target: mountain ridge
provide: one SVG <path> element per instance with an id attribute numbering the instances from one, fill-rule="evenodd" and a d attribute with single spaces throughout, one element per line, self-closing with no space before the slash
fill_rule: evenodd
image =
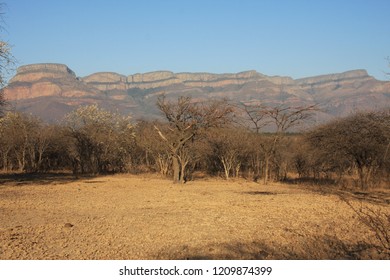
<path id="1" fill-rule="evenodd" d="M 67 112 L 81 105 L 98 104 L 108 109 L 114 109 L 126 114 L 131 113 L 137 118 L 151 118 L 158 117 L 159 113 L 155 105 L 158 97 L 163 93 L 172 99 L 182 95 L 188 95 L 197 100 L 207 100 L 211 98 L 226 98 L 235 102 L 248 103 L 260 103 L 268 105 L 275 105 L 288 104 L 294 106 L 317 103 L 324 105 L 323 112 L 317 117 L 323 121 L 338 116 L 343 116 L 353 111 L 383 108 L 390 106 L 390 82 L 380 81 L 368 75 L 367 71 L 363 69 L 352 70 L 343 72 L 296 79 L 286 76 L 268 76 L 253 70 L 236 73 L 227 73 L 219 74 L 203 72 L 194 73 L 188 72 L 175 73 L 171 71 L 157 71 L 124 75 L 112 72 L 98 72 L 80 78 L 66 64 L 46 63 L 19 66 L 15 75 L 4 90 L 6 98 L 15 109 L 25 112 L 32 112 L 47 121 L 61 118 Z M 44 110 L 42 103 L 43 98 L 45 102 Z"/>

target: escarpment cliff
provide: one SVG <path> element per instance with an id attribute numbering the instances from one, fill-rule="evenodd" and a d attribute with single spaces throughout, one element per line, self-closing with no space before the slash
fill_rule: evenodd
<path id="1" fill-rule="evenodd" d="M 46 96 L 59 96 L 78 97 L 88 95 L 95 95 L 98 91 L 79 80 L 76 76 L 74 72 L 65 65 L 61 64 L 47 64 L 39 64 L 27 65 L 19 67 L 15 76 L 10 80 L 9 84 L 5 89 L 5 95 L 7 100 L 23 100 Z"/>
<path id="2" fill-rule="evenodd" d="M 111 90 L 115 89 L 124 90 L 136 88 L 145 89 L 151 89 L 155 88 L 181 84 L 181 85 L 193 87 L 220 87 L 228 85 L 239 85 L 265 77 L 255 71 L 249 71 L 236 74 L 222 74 L 200 73 L 175 73 L 168 71 L 156 71 L 142 74 L 138 73 L 133 75 L 125 76 L 115 73 L 105 72 L 92 74 L 82 79 L 85 82 L 100 90 Z"/>
<path id="3" fill-rule="evenodd" d="M 68 76 L 74 78 L 76 77 L 75 73 L 71 70 L 65 65 L 61 64 L 35 64 L 31 65 L 20 66 L 17 70 L 17 74 L 11 79 L 10 83 L 23 82 L 32 82 L 43 79 L 61 79 Z"/>
<path id="4" fill-rule="evenodd" d="M 306 86 L 311 85 L 309 86 L 330 83 L 344 82 L 351 81 L 362 81 L 374 79 L 375 78 L 370 77 L 367 72 L 366 70 L 351 70 L 353 71 L 348 71 L 343 73 L 335 74 L 322 75 L 320 76 L 297 79 L 296 82 L 301 85 Z"/>
<path id="5" fill-rule="evenodd" d="M 253 71 L 220 74 L 206 73 L 176 73 L 169 71 L 158 71 L 146 73 L 138 73 L 126 76 L 118 73 L 106 72 L 95 73 L 85 77 L 78 77 L 70 68 L 63 64 L 34 64 L 19 67 L 16 74 L 10 81 L 8 86 L 3 89 L 7 100 L 18 110 L 33 113 L 48 121 L 58 120 L 62 118 L 65 113 L 80 105 L 93 104 L 98 104 L 108 109 L 118 110 L 123 113 L 131 113 L 137 118 L 152 118 L 160 116 L 155 104 L 159 95 L 165 94 L 172 99 L 183 95 L 189 95 L 196 100 L 207 100 L 211 98 L 226 98 L 236 102 L 248 103 L 252 102 L 273 105 L 289 104 L 294 106 L 317 103 L 321 105 L 323 111 L 318 118 L 325 120 L 335 116 L 342 116 L 360 109 L 368 110 L 390 106 L 390 82 L 379 81 L 368 75 L 365 70 L 355 70 L 342 73 L 325 75 L 294 80 L 290 77 L 274 76 L 269 76 Z"/>

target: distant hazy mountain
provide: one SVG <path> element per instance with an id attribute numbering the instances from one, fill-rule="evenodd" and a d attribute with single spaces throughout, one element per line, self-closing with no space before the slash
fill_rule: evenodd
<path id="1" fill-rule="evenodd" d="M 336 116 L 343 116 L 358 110 L 370 110 L 390 107 L 390 82 L 379 81 L 368 75 L 365 70 L 355 70 L 342 73 L 325 75 L 294 80 L 289 77 L 267 76 L 255 71 L 250 71 L 232 74 L 188 73 L 175 73 L 168 71 L 160 71 L 126 76 L 109 72 L 96 73 L 85 77 L 79 77 L 65 65 L 59 64 L 34 64 L 19 67 L 16 74 L 5 89 L 5 95 L 11 105 L 17 110 L 34 114 L 49 122 L 60 120 L 68 112 L 80 105 L 93 104 L 98 104 L 106 109 L 115 110 L 125 114 L 131 113 L 135 118 L 144 118 L 148 119 L 160 116 L 155 104 L 158 96 L 165 93 L 168 98 L 189 95 L 195 100 L 205 100 L 213 98 L 226 98 L 235 102 L 250 103 L 260 103 L 270 105 L 286 104 L 295 106 L 318 103 L 324 111 L 317 115 L 317 121 L 324 121 Z"/>

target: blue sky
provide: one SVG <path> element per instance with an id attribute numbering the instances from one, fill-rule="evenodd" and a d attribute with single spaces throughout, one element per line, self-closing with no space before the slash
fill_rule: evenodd
<path id="1" fill-rule="evenodd" d="M 170 70 L 174 72 L 201 72 L 228 73 L 252 70 L 268 75 L 281 75 L 295 78 L 341 72 L 354 69 L 366 69 L 370 74 L 381 80 L 387 79 L 384 73 L 390 71 L 386 57 L 390 56 L 390 0 L 343 1 L 323 0 L 298 0 L 292 1 L 272 0 L 194 0 L 190 1 L 164 0 L 159 1 L 145 0 L 141 1 L 125 0 L 61 0 L 7 0 L 4 11 L 5 31 L 1 31 L 1 37 L 13 46 L 13 53 L 18 61 L 18 65 L 48 62 L 66 64 L 80 76 L 102 71 L 111 71 L 126 75 L 161 70 Z"/>

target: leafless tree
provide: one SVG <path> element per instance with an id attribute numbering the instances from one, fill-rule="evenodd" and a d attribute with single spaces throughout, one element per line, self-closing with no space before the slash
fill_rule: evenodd
<path id="1" fill-rule="evenodd" d="M 0 91 L 0 117 L 2 117 L 4 113 L 3 114 L 3 110 L 6 104 L 7 104 L 5 99 L 4 92 L 1 88 Z"/>
<path id="2" fill-rule="evenodd" d="M 4 96 L 3 87 L 5 86 L 6 82 L 6 77 L 13 68 L 15 64 L 15 59 L 12 54 L 11 51 L 11 47 L 9 43 L 7 42 L 2 38 L 0 38 L 0 118 L 3 114 L 3 109 L 6 104 L 6 101 Z M 5 4 L 1 2 L 0 7 L 0 32 L 4 30 L 3 12 L 2 12 L 5 8 Z"/>
<path id="3" fill-rule="evenodd" d="M 234 121 L 240 126 L 242 126 L 258 134 L 262 133 L 262 129 L 268 125 L 270 121 L 267 117 L 266 111 L 268 110 L 268 106 L 262 104 L 256 103 L 252 103 L 248 104 L 242 102 L 234 105 L 237 114 Z"/>
<path id="4" fill-rule="evenodd" d="M 44 131 L 44 124 L 39 120 L 37 118 L 19 113 L 8 112 L 0 121 L 0 142 L 2 159 L 2 165 L 4 170 L 11 170 L 16 169 L 21 172 L 26 171 L 38 171 L 39 167 L 42 162 L 43 152 L 48 143 L 43 139 L 45 138 Z"/>
<path id="5" fill-rule="evenodd" d="M 364 206 L 360 201 L 360 205 L 357 205 L 354 203 L 343 194 L 339 194 L 340 199 L 346 203 L 353 211 L 356 215 L 357 220 L 362 224 L 366 226 L 374 235 L 379 244 L 378 251 L 385 254 L 390 258 L 390 212 L 384 210 L 378 207 L 370 206 Z"/>
<path id="6" fill-rule="evenodd" d="M 248 140 L 249 132 L 242 129 L 236 128 L 220 128 L 218 129 L 213 129 L 207 134 L 207 138 L 210 145 L 212 151 L 212 155 L 215 157 L 217 162 L 221 164 L 226 179 L 228 180 L 231 176 L 238 177 L 242 168 L 244 164 L 247 160 L 247 147 L 246 143 Z"/>
<path id="7" fill-rule="evenodd" d="M 233 110 L 224 100 L 217 100 L 204 103 L 193 103 L 190 97 L 180 97 L 175 101 L 169 101 L 164 95 L 158 99 L 157 105 L 159 109 L 163 114 L 168 122 L 168 126 L 165 131 L 156 125 L 155 128 L 159 136 L 166 144 L 169 149 L 172 159 L 173 181 L 176 183 L 185 183 L 186 168 L 190 160 L 189 153 L 189 143 L 196 140 L 196 136 L 198 136 L 204 131 L 212 127 L 216 127 L 225 125 L 230 122 L 229 118 Z"/>
<path id="8" fill-rule="evenodd" d="M 137 123 L 136 128 L 136 144 L 140 147 L 141 157 L 140 164 L 144 166 L 143 170 L 152 171 L 156 171 L 164 176 L 168 175 L 169 171 L 171 170 L 172 160 L 170 151 L 165 142 L 161 141 L 161 137 L 156 137 L 156 131 L 155 127 L 159 127 L 163 131 L 167 130 L 165 128 L 166 124 L 156 121 L 150 121 L 142 120 Z"/>
<path id="9" fill-rule="evenodd" d="M 267 128 L 269 134 L 264 136 L 259 144 L 259 148 L 263 156 L 264 163 L 263 174 L 263 183 L 267 184 L 270 172 L 270 165 L 276 154 L 276 151 L 280 141 L 285 135 L 289 131 L 297 127 L 310 119 L 315 111 L 319 109 L 317 105 L 308 105 L 296 107 L 283 105 L 275 106 L 269 106 L 261 104 L 255 104 L 247 105 L 243 104 L 241 106 L 243 114 L 242 118 L 249 128 L 259 135 L 262 131 L 260 130 Z M 262 164 L 259 163 L 256 165 L 260 166 Z"/>
<path id="10" fill-rule="evenodd" d="M 311 119 L 313 115 L 318 109 L 318 105 L 314 104 L 315 105 L 299 106 L 296 107 L 292 106 L 281 106 L 271 107 L 266 110 L 266 115 L 271 119 L 271 123 L 275 125 L 277 134 L 284 133 L 296 127 L 301 125 Z"/>
<path id="11" fill-rule="evenodd" d="M 270 162 L 275 155 L 276 149 L 280 141 L 284 136 L 287 131 L 291 129 L 300 125 L 311 118 L 314 112 L 318 110 L 317 105 L 300 106 L 298 107 L 286 106 L 282 106 L 270 107 L 264 111 L 265 115 L 270 119 L 270 123 L 274 126 L 275 130 L 270 140 L 263 143 L 261 147 L 265 155 L 264 184 L 267 184 L 269 175 L 269 168 Z"/>

